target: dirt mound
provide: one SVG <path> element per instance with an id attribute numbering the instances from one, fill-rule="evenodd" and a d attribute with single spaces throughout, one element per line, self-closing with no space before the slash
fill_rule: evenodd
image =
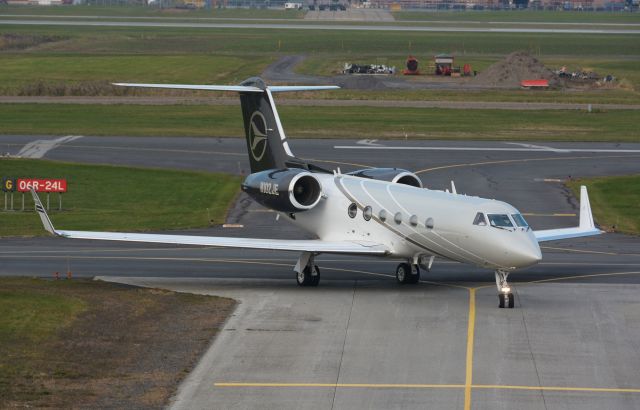
<path id="1" fill-rule="evenodd" d="M 505 59 L 494 64 L 476 76 L 472 81 L 473 84 L 484 86 L 489 86 L 511 88 L 516 88 L 520 86 L 520 82 L 524 80 L 544 79 L 549 80 L 550 87 L 556 87 L 561 85 L 561 81 L 555 73 L 547 68 L 538 60 L 526 52 L 515 52 L 508 55 Z"/>

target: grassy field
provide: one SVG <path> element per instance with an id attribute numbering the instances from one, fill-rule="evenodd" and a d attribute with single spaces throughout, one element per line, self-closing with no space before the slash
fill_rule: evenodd
<path id="1" fill-rule="evenodd" d="M 205 82 L 236 83 L 247 77 L 260 74 L 269 63 L 286 54 L 305 54 L 307 59 L 298 70 L 303 73 L 326 75 L 340 70 L 343 62 L 357 60 L 386 63 L 402 67 L 408 54 L 417 55 L 425 69 L 434 53 L 449 52 L 455 54 L 460 62 L 467 62 L 480 71 L 514 50 L 527 50 L 554 69 L 567 64 L 571 69 L 584 68 L 616 76 L 621 86 L 617 90 L 537 93 L 506 90 L 481 92 L 443 91 L 434 92 L 434 98 L 516 101 L 536 101 L 640 103 L 640 70 L 636 69 L 640 61 L 640 44 L 635 35 L 562 35 L 562 42 L 553 34 L 377 32 L 216 29 L 95 27 L 35 27 L 5 25 L 0 28 L 0 52 L 3 62 L 3 74 L 0 78 L 0 95 L 115 95 L 134 92 L 139 95 L 152 93 L 144 90 L 128 91 L 107 86 L 109 81 Z M 428 91 L 367 91 L 351 90 L 331 97 L 345 98 L 430 99 Z M 323 98 L 324 94 L 317 94 L 310 98 Z"/>
<path id="2" fill-rule="evenodd" d="M 483 10 L 481 11 L 468 11 L 464 12 L 450 11 L 401 11 L 392 13 L 396 20 L 433 21 L 488 22 L 528 22 L 561 23 L 640 23 L 640 12 L 582 12 L 519 10 L 511 10 L 497 11 Z"/>
<path id="3" fill-rule="evenodd" d="M 4 24 L 0 29 L 0 35 L 59 37 L 60 41 L 50 42 L 40 47 L 28 48 L 22 52 L 39 53 L 122 54 L 132 53 L 151 54 L 223 53 L 257 55 L 276 53 L 312 54 L 317 53 L 347 53 L 388 56 L 399 56 L 412 53 L 419 56 L 431 56 L 435 53 L 450 52 L 459 55 L 504 55 L 517 50 L 529 49 L 541 56 L 627 56 L 636 60 L 640 52 L 640 44 L 637 40 L 638 35 L 618 34 L 562 34 L 562 41 L 558 41 L 558 34 L 524 33 L 461 33 L 319 30 L 271 29 L 221 29 L 137 27 L 102 27 L 28 26 Z"/>
<path id="4" fill-rule="evenodd" d="M 587 112 L 570 110 L 563 111 L 553 110 L 528 111 L 433 109 L 374 107 L 314 107 L 280 106 L 279 111 L 288 137 L 353 138 L 526 140 L 553 141 L 575 140 L 588 141 L 623 141 L 638 142 L 640 138 L 637 129 L 640 114 L 639 110 L 620 110 Z M 168 136 L 216 136 L 239 137 L 244 135 L 240 108 L 233 106 L 205 106 L 183 105 L 168 106 L 108 105 L 7 104 L 1 106 L 0 117 L 4 134 L 18 134 Z"/>
<path id="5" fill-rule="evenodd" d="M 575 195 L 579 196 L 580 185 L 587 185 L 589 192 L 590 202 L 596 221 L 602 229 L 637 235 L 640 234 L 640 174 L 630 176 L 606 177 L 572 180 L 569 185 Z"/>
<path id="6" fill-rule="evenodd" d="M 204 54 L 192 55 L 56 55 L 13 55 L 3 56 L 3 74 L 0 78 L 0 93 L 6 95 L 119 95 L 136 92 L 132 89 L 112 87 L 110 82 L 146 82 L 207 84 L 214 83 L 237 83 L 261 71 L 273 60 L 273 56 L 254 56 L 250 57 L 232 56 L 216 56 Z M 39 67 L 47 67 L 45 74 Z"/>
<path id="7" fill-rule="evenodd" d="M 90 16 L 113 17 L 164 17 L 187 18 L 235 18 L 278 19 L 300 19 L 304 17 L 304 12 L 296 10 L 272 9 L 245 9 L 239 8 L 186 10 L 188 9 L 163 8 L 140 6 L 130 6 L 126 5 L 118 6 L 81 5 L 45 7 L 37 6 L 6 5 L 0 5 L 0 14 L 52 16 Z"/>
<path id="8" fill-rule="evenodd" d="M 52 281 L 23 278 L 0 278 L 0 404 L 0 408 L 162 408 L 179 384 L 201 355 L 233 309 L 234 302 L 228 299 L 131 287 L 89 280 L 68 280 Z"/>
<path id="9" fill-rule="evenodd" d="M 176 229 L 207 226 L 223 222 L 230 203 L 239 190 L 240 178 L 228 175 L 108 166 L 84 165 L 38 160 L 1 159 L 0 164 L 0 175 L 5 177 L 66 178 L 69 185 L 68 192 L 63 195 L 63 212 L 51 210 L 50 215 L 55 226 L 77 230 L 138 231 Z M 29 194 L 25 194 L 26 212 L 0 212 L 0 236 L 37 235 L 45 234 L 40 220 L 33 210 L 33 202 Z M 14 197 L 14 208 L 20 209 L 22 194 L 16 193 Z M 57 194 L 51 194 L 51 207 L 57 209 Z M 4 209 L 4 195 L 0 195 L 0 209 Z M 45 202 L 46 194 L 41 194 L 41 199 Z"/>

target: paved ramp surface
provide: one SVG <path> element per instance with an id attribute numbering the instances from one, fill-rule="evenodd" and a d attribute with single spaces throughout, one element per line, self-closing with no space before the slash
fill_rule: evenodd
<path id="1" fill-rule="evenodd" d="M 621 409 L 640 407 L 640 359 L 637 355 L 640 317 L 637 294 L 640 289 L 638 284 L 546 283 L 517 286 L 518 306 L 514 310 L 497 309 L 494 286 L 472 285 L 462 287 L 424 283 L 418 287 L 399 287 L 391 282 L 341 280 L 328 283 L 317 289 L 299 289 L 289 281 L 271 280 L 249 281 L 204 279 L 128 278 L 107 278 L 119 282 L 191 292 L 229 296 L 240 300 L 240 306 L 196 369 L 183 384 L 173 404 L 174 409 L 236 408 L 265 409 L 409 409 L 423 408 L 454 409 L 516 408 L 521 409 Z"/>

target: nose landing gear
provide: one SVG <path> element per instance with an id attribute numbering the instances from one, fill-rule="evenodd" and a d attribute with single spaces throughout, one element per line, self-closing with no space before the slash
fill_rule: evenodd
<path id="1" fill-rule="evenodd" d="M 495 273 L 496 284 L 498 289 L 499 304 L 499 308 L 514 308 L 515 303 L 513 294 L 507 280 L 509 273 L 508 271 L 496 270 Z"/>

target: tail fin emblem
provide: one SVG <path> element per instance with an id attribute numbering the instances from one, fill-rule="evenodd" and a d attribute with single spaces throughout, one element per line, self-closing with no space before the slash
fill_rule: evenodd
<path id="1" fill-rule="evenodd" d="M 258 162 L 262 159 L 266 151 L 267 143 L 267 127 L 265 117 L 259 111 L 255 111 L 251 117 L 250 122 L 250 149 L 253 159 Z"/>

